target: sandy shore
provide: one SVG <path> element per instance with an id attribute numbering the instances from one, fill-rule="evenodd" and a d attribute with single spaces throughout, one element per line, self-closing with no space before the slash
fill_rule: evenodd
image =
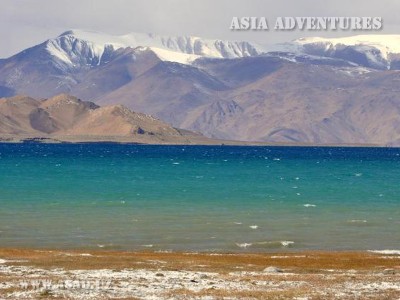
<path id="1" fill-rule="evenodd" d="M 25 249 L 0 249 L 0 299 L 299 299 L 400 299 L 400 252 L 315 252 L 248 254 L 185 253 L 151 252 L 69 251 L 60 251 Z"/>

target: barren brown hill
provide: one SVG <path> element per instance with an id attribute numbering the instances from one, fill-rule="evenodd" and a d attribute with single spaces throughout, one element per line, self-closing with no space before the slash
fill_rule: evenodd
<path id="1" fill-rule="evenodd" d="M 0 99 L 0 138 L 4 140 L 45 139 L 64 141 L 114 141 L 121 142 L 186 144 L 197 143 L 201 144 L 218 143 L 218 141 L 208 139 L 201 135 L 188 131 L 176 129 L 168 124 L 149 115 L 134 112 L 121 105 L 114 105 L 101 107 L 91 102 L 81 100 L 75 97 L 66 94 L 62 94 L 45 100 L 38 100 L 25 96 L 18 96 Z"/>

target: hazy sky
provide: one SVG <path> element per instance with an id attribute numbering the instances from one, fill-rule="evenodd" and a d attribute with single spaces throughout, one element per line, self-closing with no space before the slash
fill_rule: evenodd
<path id="1" fill-rule="evenodd" d="M 400 10 L 400 0 L 326 0 L 226 0 L 145 0 L 141 1 L 137 0 L 0 0 L 0 57 L 7 57 L 25 48 L 39 43 L 49 38 L 54 37 L 69 29 L 86 29 L 106 32 L 113 34 L 125 34 L 131 32 L 149 32 L 168 35 L 194 35 L 209 38 L 244 40 L 254 41 L 265 44 L 285 41 L 304 36 L 327 36 L 361 34 L 356 32 L 304 32 L 300 31 L 284 32 L 277 32 L 273 30 L 265 32 L 232 32 L 229 28 L 233 16 L 248 16 L 267 17 L 269 23 L 274 23 L 276 17 L 297 16 L 329 17 L 364 16 L 378 16 L 383 18 L 384 27 L 381 33 L 400 33 L 400 21 L 398 17 Z"/>

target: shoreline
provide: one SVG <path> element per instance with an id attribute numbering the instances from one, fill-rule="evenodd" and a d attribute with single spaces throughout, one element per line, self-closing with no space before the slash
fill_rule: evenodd
<path id="1" fill-rule="evenodd" d="M 264 147 L 312 147 L 353 148 L 399 148 L 399 146 L 394 146 L 379 144 L 361 144 L 356 143 L 332 144 L 292 143 L 269 142 L 255 141 L 246 141 L 230 140 L 214 139 L 203 136 L 197 136 L 196 139 L 190 140 L 189 139 L 185 142 L 172 140 L 160 140 L 156 142 L 152 142 L 131 137 L 123 136 L 55 136 L 50 135 L 46 136 L 18 135 L 8 135 L 0 134 L 0 143 L 5 144 L 114 144 L 131 145 L 176 146 L 233 146 Z"/>
<path id="2" fill-rule="evenodd" d="M 143 251 L 139 252 L 92 250 L 57 250 L 0 248 L 0 298 L 11 299 L 31 298 L 36 299 L 98 299 L 107 298 L 130 299 L 199 299 L 203 297 L 210 299 L 222 299 L 226 297 L 230 299 L 312 299 L 400 299 L 400 251 L 378 253 L 363 251 L 309 251 L 262 253 L 202 253 L 180 252 L 159 252 Z M 81 282 L 109 282 L 108 288 L 87 289 L 80 287 L 38 286 L 21 287 L 21 279 L 29 283 L 29 280 L 57 283 L 70 281 Z"/>

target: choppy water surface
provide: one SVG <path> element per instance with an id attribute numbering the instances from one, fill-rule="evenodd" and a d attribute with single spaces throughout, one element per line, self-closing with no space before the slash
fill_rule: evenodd
<path id="1" fill-rule="evenodd" d="M 141 250 L 230 251 L 272 251 L 312 249 L 400 249 L 400 149 L 378 148 L 249 147 L 207 146 L 157 146 L 102 144 L 0 144 L 0 247 L 92 248 Z"/>

